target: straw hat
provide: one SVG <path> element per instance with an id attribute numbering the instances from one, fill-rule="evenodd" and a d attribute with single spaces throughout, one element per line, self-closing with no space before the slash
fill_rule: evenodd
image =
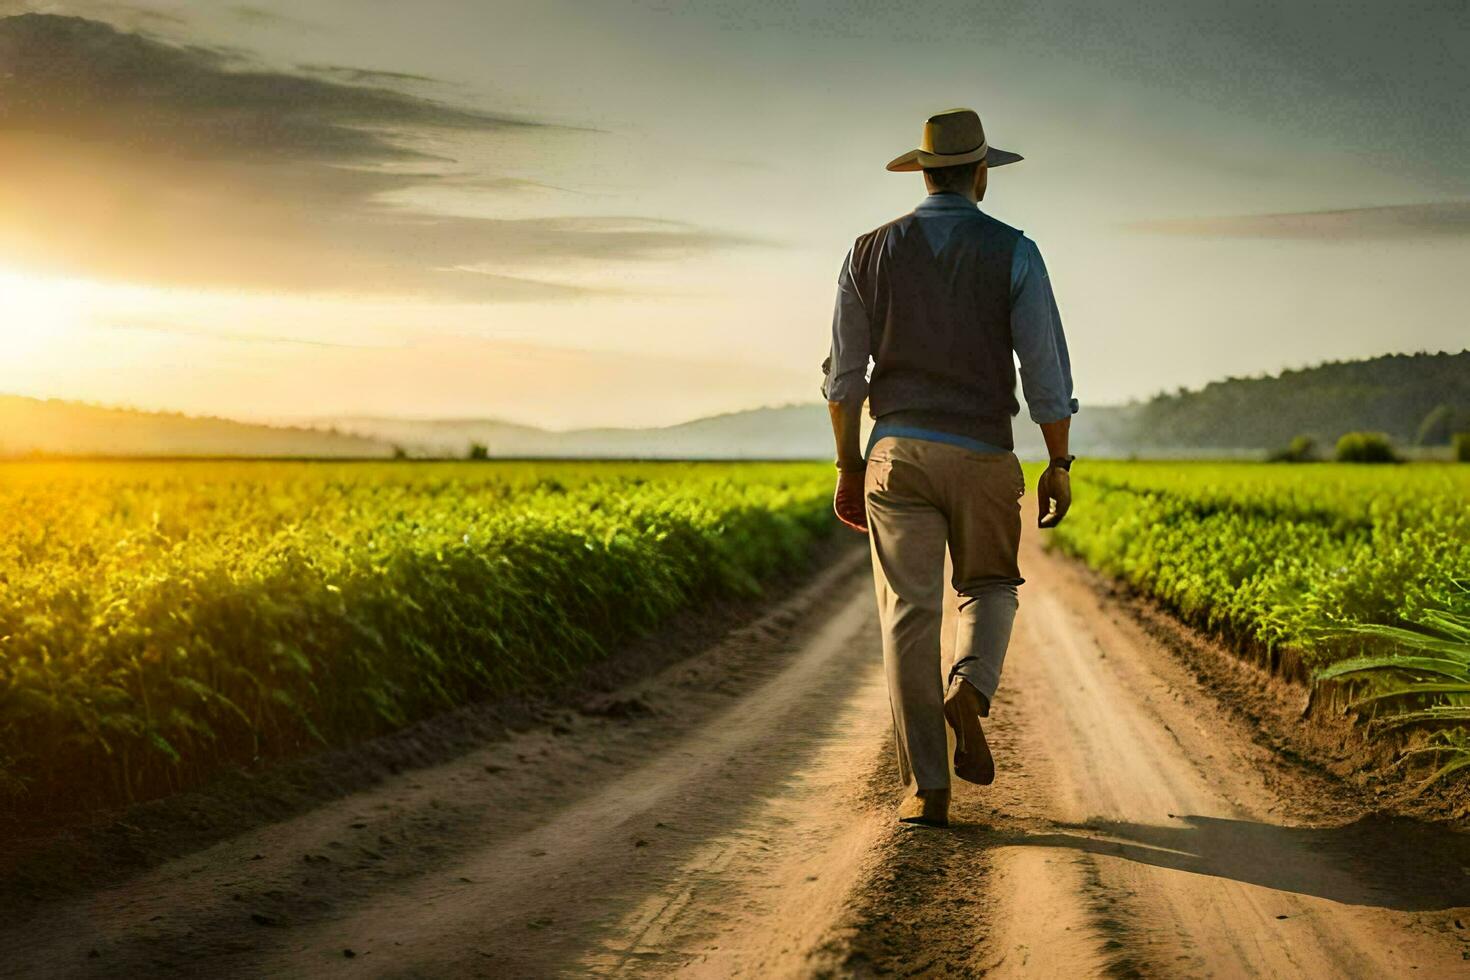
<path id="1" fill-rule="evenodd" d="M 898 157 L 887 164 L 887 171 L 907 172 L 965 164 L 983 159 L 992 168 L 1024 159 L 1021 155 L 989 146 L 978 114 L 970 109 L 959 108 L 945 111 L 930 117 L 925 124 L 920 147 Z"/>

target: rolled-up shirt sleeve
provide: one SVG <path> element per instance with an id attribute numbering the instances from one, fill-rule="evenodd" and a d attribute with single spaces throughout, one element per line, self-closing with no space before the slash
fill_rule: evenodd
<path id="1" fill-rule="evenodd" d="M 1074 396 L 1069 355 L 1058 309 L 1046 268 L 1036 244 L 1023 236 L 1017 241 L 1012 262 L 1012 342 L 1020 363 L 1020 374 L 1023 392 L 1032 420 L 1039 424 L 1059 421 L 1079 412 L 1079 404 Z"/>
<path id="2" fill-rule="evenodd" d="M 851 256 L 850 251 L 840 270 L 833 318 L 830 354 L 823 364 L 822 394 L 830 401 L 843 402 L 866 397 L 868 385 L 867 372 L 870 355 L 870 338 L 868 316 L 855 287 L 850 268 Z"/>

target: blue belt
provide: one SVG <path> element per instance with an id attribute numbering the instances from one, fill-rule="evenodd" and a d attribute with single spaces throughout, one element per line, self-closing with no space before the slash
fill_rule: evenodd
<path id="1" fill-rule="evenodd" d="M 905 437 L 954 445 L 979 453 L 996 454 L 1008 452 L 1006 449 L 978 440 L 959 435 L 930 429 L 886 424 L 880 419 L 875 425 L 870 435 L 864 457 L 871 454 L 872 447 L 879 439 L 889 436 Z"/>

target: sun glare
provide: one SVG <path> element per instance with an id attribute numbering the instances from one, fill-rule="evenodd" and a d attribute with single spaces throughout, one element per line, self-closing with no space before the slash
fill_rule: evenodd
<path id="1" fill-rule="evenodd" d="M 15 359 L 28 357 L 66 341 L 82 321 L 87 301 L 88 284 L 73 280 L 35 275 L 15 270 L 0 268 L 0 358 Z"/>

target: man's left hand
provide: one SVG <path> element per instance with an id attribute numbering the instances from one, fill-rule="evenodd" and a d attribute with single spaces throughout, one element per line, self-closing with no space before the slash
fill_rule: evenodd
<path id="1" fill-rule="evenodd" d="M 1070 506 L 1071 501 L 1070 476 L 1067 470 L 1056 467 L 1049 466 L 1042 474 L 1038 482 L 1037 490 L 1039 511 L 1038 518 L 1038 527 L 1044 529 L 1054 528 L 1063 520 Z"/>
<path id="2" fill-rule="evenodd" d="M 855 471 L 839 472 L 834 500 L 834 511 L 843 524 L 856 531 L 864 533 L 868 531 L 864 494 L 865 474 L 861 469 Z"/>

